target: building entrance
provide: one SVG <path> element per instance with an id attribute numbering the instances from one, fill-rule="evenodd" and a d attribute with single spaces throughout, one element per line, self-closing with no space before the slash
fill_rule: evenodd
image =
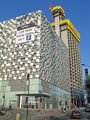
<path id="1" fill-rule="evenodd" d="M 28 103 L 28 107 L 32 109 L 38 109 L 39 107 L 39 101 L 40 103 L 39 98 L 37 98 L 34 96 L 20 96 L 20 106 L 18 107 L 22 108 L 26 108 Z"/>
<path id="2" fill-rule="evenodd" d="M 22 108 L 27 108 L 27 104 L 28 106 L 28 107 L 32 109 L 36 109 L 40 110 L 41 109 L 45 109 L 49 108 L 49 104 L 48 106 L 49 102 L 48 104 L 49 98 L 49 96 L 43 95 L 29 95 L 31 96 L 25 95 L 19 95 L 19 107 Z"/>

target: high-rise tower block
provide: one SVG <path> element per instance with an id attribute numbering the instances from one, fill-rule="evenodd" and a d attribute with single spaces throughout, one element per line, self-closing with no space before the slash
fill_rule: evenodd
<path id="1" fill-rule="evenodd" d="M 83 82 L 82 77 L 81 62 L 80 52 L 79 45 L 80 39 L 80 35 L 79 33 L 69 19 L 64 19 L 65 17 L 65 13 L 61 6 L 55 6 L 57 7 L 52 7 L 51 9 L 52 15 L 55 21 L 56 22 L 51 23 L 51 25 L 55 30 L 57 35 L 62 38 L 62 39 L 69 51 L 69 62 L 70 72 L 70 76 L 71 92 L 71 102 L 78 106 L 82 104 L 84 99 L 83 94 L 83 84 L 82 84 Z"/>

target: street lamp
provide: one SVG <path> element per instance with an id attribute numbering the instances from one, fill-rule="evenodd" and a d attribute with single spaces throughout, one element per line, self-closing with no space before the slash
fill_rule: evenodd
<path id="1" fill-rule="evenodd" d="M 80 64 L 83 66 L 85 66 L 90 67 L 90 66 L 85 64 Z"/>
<path id="2" fill-rule="evenodd" d="M 26 120 L 28 120 L 28 111 L 29 103 L 28 100 L 29 102 L 28 96 L 29 98 L 29 86 L 30 80 L 29 82 L 30 78 L 30 74 L 27 74 L 27 81 L 28 91 L 27 104 L 27 109 L 26 116 Z"/>

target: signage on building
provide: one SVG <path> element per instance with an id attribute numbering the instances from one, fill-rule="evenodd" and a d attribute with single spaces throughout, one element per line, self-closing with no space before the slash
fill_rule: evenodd
<path id="1" fill-rule="evenodd" d="M 31 24 L 26 25 L 18 27 L 17 30 L 16 43 L 21 43 L 29 41 L 34 40 L 35 26 L 35 25 L 31 23 Z"/>
<path id="2" fill-rule="evenodd" d="M 42 90 L 39 90 L 39 94 L 42 94 L 43 93 Z"/>

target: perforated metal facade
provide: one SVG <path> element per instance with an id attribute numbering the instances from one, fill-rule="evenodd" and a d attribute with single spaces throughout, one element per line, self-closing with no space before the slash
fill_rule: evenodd
<path id="1" fill-rule="evenodd" d="M 6 21 L 0 23 L 0 92 L 0 104 L 2 104 L 3 100 L 3 96 L 4 94 L 6 100 L 5 104 L 8 105 L 10 101 L 11 101 L 16 105 L 18 101 L 18 95 L 21 102 L 23 98 L 23 95 L 27 94 L 27 84 L 26 77 L 28 72 L 30 75 L 30 94 L 31 94 L 35 97 L 34 95 L 38 95 L 38 98 L 40 94 L 51 96 L 56 96 L 54 102 L 57 101 L 55 105 L 57 108 L 60 100 L 63 104 L 63 106 L 67 100 L 68 105 L 69 107 L 70 101 L 69 99 L 70 95 L 70 83 L 69 62 L 69 58 L 68 53 L 69 53 L 67 48 L 63 42 L 55 33 L 46 18 L 41 11 L 37 11 L 37 12 L 30 13 L 26 15 L 22 16 Z M 62 100 L 61 100 L 61 96 L 62 96 Z M 21 104 L 20 102 L 20 106 L 21 108 Z"/>

